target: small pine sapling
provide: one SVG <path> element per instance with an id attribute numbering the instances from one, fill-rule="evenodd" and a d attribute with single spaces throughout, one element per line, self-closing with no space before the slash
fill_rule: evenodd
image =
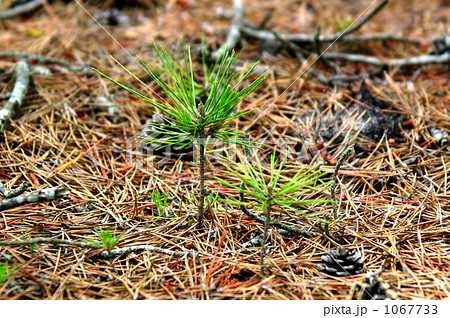
<path id="1" fill-rule="evenodd" d="M 260 257 L 261 267 L 261 275 L 264 275 L 264 262 L 265 246 L 268 236 L 269 225 L 271 220 L 271 212 L 276 206 L 278 210 L 289 210 L 311 219 L 328 224 L 328 221 L 304 212 L 298 209 L 298 206 L 311 205 L 325 203 L 329 203 L 331 200 L 323 199 L 301 199 L 301 197 L 317 189 L 327 185 L 330 183 L 316 183 L 320 178 L 328 173 L 322 172 L 318 169 L 319 165 L 308 167 L 303 167 L 291 178 L 286 182 L 280 182 L 281 172 L 287 160 L 287 154 L 278 164 L 276 168 L 276 147 L 271 155 L 268 172 L 264 171 L 261 163 L 256 153 L 256 168 L 252 165 L 251 158 L 247 158 L 247 165 L 236 164 L 237 169 L 234 169 L 229 166 L 225 165 L 228 171 L 238 178 L 242 183 L 240 187 L 218 177 L 214 177 L 223 185 L 236 190 L 254 199 L 250 201 L 226 199 L 221 200 L 232 205 L 249 206 L 253 206 L 264 214 L 264 227 L 263 238 Z"/>
<path id="2" fill-rule="evenodd" d="M 96 240 L 90 239 L 87 240 L 87 242 L 94 245 L 102 248 L 109 252 L 113 249 L 125 232 L 123 232 L 118 235 L 112 233 L 110 229 L 106 230 L 101 229 L 95 232 L 100 240 L 100 242 Z"/>
<path id="3" fill-rule="evenodd" d="M 194 69 L 190 50 L 182 42 L 183 61 L 180 65 L 177 60 L 162 47 L 154 46 L 162 66 L 161 75 L 157 73 L 138 57 L 139 61 L 143 67 L 163 90 L 167 100 L 155 93 L 160 101 L 154 100 L 118 82 L 97 70 L 93 69 L 117 85 L 157 108 L 161 113 L 162 123 L 151 123 L 152 132 L 159 137 L 146 137 L 149 143 L 159 143 L 163 145 L 159 148 L 170 146 L 182 148 L 192 145 L 198 146 L 199 162 L 199 175 L 200 191 L 198 207 L 198 228 L 202 228 L 206 192 L 204 184 L 205 178 L 205 145 L 207 140 L 216 139 L 227 142 L 242 144 L 242 133 L 232 128 L 229 122 L 252 111 L 243 112 L 235 110 L 237 105 L 260 85 L 265 78 L 265 73 L 250 83 L 245 83 L 258 63 L 253 64 L 245 73 L 240 71 L 232 72 L 232 66 L 235 60 L 235 53 L 226 53 L 209 69 L 203 59 L 203 72 L 204 77 L 202 87 L 194 78 Z"/>

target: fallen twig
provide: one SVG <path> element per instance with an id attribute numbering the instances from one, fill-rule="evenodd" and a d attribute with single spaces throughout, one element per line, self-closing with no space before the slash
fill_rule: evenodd
<path id="1" fill-rule="evenodd" d="M 408 58 L 395 59 L 387 60 L 381 60 L 375 57 L 368 56 L 356 54 L 344 53 L 325 53 L 324 56 L 326 58 L 336 60 L 343 60 L 357 63 L 361 63 L 381 67 L 395 67 L 416 66 L 420 66 L 434 64 L 445 64 L 450 63 L 450 55 L 449 51 L 439 55 L 424 55 Z"/>
<path id="2" fill-rule="evenodd" d="M 13 90 L 10 97 L 3 107 L 0 111 L 0 132 L 2 132 L 5 128 L 10 119 L 13 119 L 16 115 L 21 107 L 24 99 L 26 95 L 29 83 L 30 69 L 26 61 L 21 60 L 16 63 L 15 70 L 15 82 Z"/>
<path id="3" fill-rule="evenodd" d="M 278 40 L 287 48 L 293 51 L 294 51 L 295 54 L 300 64 L 302 64 L 306 62 L 306 58 L 304 57 L 301 49 L 295 44 L 289 41 L 284 40 L 280 35 L 275 32 L 273 32 L 273 34 L 277 40 Z M 311 69 L 311 75 L 316 78 L 321 83 L 325 85 L 329 85 L 330 81 L 319 71 L 315 69 Z"/>
<path id="4" fill-rule="evenodd" d="M 289 34 L 283 34 L 279 33 L 279 35 L 283 40 L 297 43 L 298 44 L 313 44 L 317 42 L 324 43 L 330 43 L 335 41 L 339 38 L 340 42 L 352 43 L 357 42 L 382 41 L 396 41 L 413 44 L 421 44 L 421 41 L 413 39 L 409 39 L 402 36 L 398 36 L 390 34 L 357 35 L 350 34 L 358 30 L 382 9 L 388 2 L 388 0 L 383 0 L 370 12 L 365 17 L 361 19 L 345 31 L 333 34 L 316 36 L 316 34 L 297 33 Z M 265 19 L 261 25 L 257 27 L 251 25 L 244 22 L 240 25 L 239 31 L 244 35 L 262 40 L 273 41 L 276 39 L 272 31 L 262 30 L 262 26 L 266 23 L 269 16 L 266 15 Z M 231 20 L 235 17 L 235 11 L 232 15 L 221 9 L 217 14 L 221 17 Z"/>
<path id="5" fill-rule="evenodd" d="M 335 64 L 327 59 L 323 57 L 321 46 L 321 42 L 319 40 L 321 28 L 321 26 L 322 25 L 318 24 L 315 35 L 315 40 L 314 45 L 316 53 L 318 57 L 324 64 L 335 72 L 337 73 L 339 71 L 339 67 Z"/>
<path id="6" fill-rule="evenodd" d="M 102 252 L 97 256 L 106 258 L 108 257 L 115 256 L 141 251 L 147 251 L 165 254 L 168 255 L 180 257 L 185 256 L 193 256 L 195 251 L 179 252 L 173 251 L 171 250 L 153 246 L 151 245 L 136 245 L 138 246 L 133 246 L 114 249 L 110 251 L 104 251 Z"/>
<path id="7" fill-rule="evenodd" d="M 68 190 L 60 186 L 55 186 L 57 187 L 48 188 L 36 191 L 0 201 L 0 211 L 6 210 L 12 208 L 26 204 L 38 202 L 49 201 L 54 200 L 63 196 L 69 193 Z"/>
<path id="8" fill-rule="evenodd" d="M 363 35 L 359 36 L 353 35 L 345 35 L 339 39 L 339 42 L 350 43 L 376 41 L 396 41 L 414 44 L 419 44 L 422 42 L 418 40 L 404 38 L 404 37 L 386 34 L 375 34 L 373 35 Z M 276 39 L 272 31 L 263 30 L 259 30 L 249 26 L 245 25 L 240 29 L 243 35 L 262 40 L 274 41 Z M 293 42 L 297 44 L 313 44 L 316 40 L 314 34 L 297 33 L 289 34 L 277 33 L 283 40 Z M 330 35 L 320 35 L 317 40 L 322 43 L 329 43 L 336 40 L 336 34 Z"/>
<path id="9" fill-rule="evenodd" d="M 40 63 L 48 63 L 58 65 L 68 69 L 70 71 L 77 72 L 82 71 L 85 69 L 91 69 L 85 65 L 73 65 L 68 62 L 61 59 L 56 58 L 48 57 L 44 55 L 40 55 L 30 54 L 18 52 L 0 52 L 0 58 L 15 58 L 24 59 L 28 61 L 32 60 Z"/>
<path id="10" fill-rule="evenodd" d="M 227 36 L 226 41 L 220 48 L 211 54 L 211 58 L 216 61 L 220 59 L 226 52 L 233 49 L 239 41 L 241 37 L 241 29 L 243 25 L 243 21 L 244 9 L 241 0 L 233 0 L 233 14 L 231 20 L 230 28 L 229 28 Z"/>
<path id="11" fill-rule="evenodd" d="M 4 11 L 0 13 L 0 20 L 10 19 L 23 14 L 29 13 L 37 9 L 42 6 L 45 2 L 45 0 L 34 0 L 22 5 L 17 6 L 8 10 Z"/>
<path id="12" fill-rule="evenodd" d="M 73 246 L 82 248 L 95 249 L 95 250 L 102 249 L 102 247 L 97 245 L 86 242 L 80 242 L 60 239 L 52 238 L 36 238 L 32 239 L 19 241 L 0 241 L 0 246 L 25 246 L 37 244 L 49 244 L 59 246 Z M 127 247 L 114 249 L 110 251 L 104 251 L 95 256 L 97 257 L 108 258 L 112 256 L 116 256 L 126 254 L 133 252 L 142 251 L 147 251 L 160 253 L 178 257 L 187 256 L 194 256 L 194 251 L 182 252 L 177 252 L 167 249 L 157 247 L 150 245 L 138 245 Z"/>
<path id="13" fill-rule="evenodd" d="M 0 184 L 0 191 L 3 195 L 4 197 L 9 198 L 15 197 L 22 194 L 22 193 L 26 191 L 28 186 L 27 183 L 28 182 L 22 182 L 17 188 L 10 190 L 6 189 L 6 188 L 1 181 Z"/>
<path id="14" fill-rule="evenodd" d="M 52 238 L 36 238 L 32 239 L 18 241 L 0 241 L 0 246 L 25 246 L 37 244 L 43 244 L 43 243 L 60 246 L 72 246 L 84 248 L 96 249 L 100 249 L 102 247 L 86 242 L 80 242 L 60 239 Z"/>

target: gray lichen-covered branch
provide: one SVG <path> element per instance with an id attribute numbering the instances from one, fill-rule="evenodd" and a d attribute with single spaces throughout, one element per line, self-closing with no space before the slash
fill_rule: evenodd
<path id="1" fill-rule="evenodd" d="M 374 34 L 370 35 L 345 35 L 338 41 L 347 43 L 354 42 L 386 41 L 393 41 L 406 42 L 414 44 L 419 44 L 422 42 L 418 40 L 409 39 L 391 34 Z M 322 34 L 316 40 L 314 34 L 298 33 L 279 33 L 278 35 L 284 40 L 293 42 L 299 44 L 313 44 L 317 40 L 322 43 L 329 43 L 336 40 L 336 34 Z M 260 40 L 275 41 L 276 39 L 272 31 L 260 30 L 244 25 L 241 30 L 244 35 Z"/>
<path id="2" fill-rule="evenodd" d="M 27 190 L 28 184 L 27 186 L 27 182 L 22 182 L 17 188 L 10 190 L 7 189 L 1 181 L 0 183 L 0 193 L 6 198 L 11 198 L 20 195 Z"/>
<path id="3" fill-rule="evenodd" d="M 4 20 L 8 19 L 13 18 L 20 15 L 29 13 L 37 9 L 42 6 L 45 2 L 45 0 L 35 0 L 24 4 L 20 5 L 17 6 L 7 10 L 0 13 L 0 20 Z"/>
<path id="4" fill-rule="evenodd" d="M 358 30 L 382 9 L 388 2 L 387 0 L 383 0 L 371 11 L 363 18 L 360 19 L 345 31 L 336 33 L 335 34 L 321 35 L 317 37 L 313 34 L 300 33 L 288 34 L 279 33 L 279 35 L 283 40 L 293 42 L 299 44 L 314 44 L 317 40 L 321 43 L 330 43 L 339 38 L 339 42 L 358 42 L 381 41 L 397 41 L 415 44 L 420 44 L 420 41 L 390 34 L 358 35 L 354 35 L 350 34 Z M 273 41 L 277 40 L 272 30 L 264 30 L 260 27 L 255 27 L 245 23 L 241 22 L 240 32 L 249 37 L 255 38 L 260 40 Z M 219 10 L 218 15 L 227 19 L 233 20 L 236 13 L 234 10 L 232 15 L 223 10 Z"/>
<path id="5" fill-rule="evenodd" d="M 409 58 L 393 59 L 382 60 L 375 57 L 356 54 L 342 53 L 325 53 L 324 56 L 329 59 L 336 60 L 340 60 L 371 65 L 379 67 L 395 67 L 416 66 L 420 66 L 434 64 L 445 64 L 450 63 L 450 55 L 449 51 L 439 55 L 423 55 Z"/>
<path id="6" fill-rule="evenodd" d="M 69 194 L 69 191 L 63 187 L 59 186 L 55 186 L 57 187 L 48 188 L 24 194 L 11 198 L 6 199 L 0 202 L 0 211 L 6 210 L 12 208 L 26 204 L 34 203 L 38 202 L 51 201 L 61 197 L 65 195 Z"/>
<path id="7" fill-rule="evenodd" d="M 375 34 L 373 35 L 345 35 L 338 40 L 341 42 L 348 43 L 359 42 L 382 41 L 394 41 L 405 42 L 415 44 L 420 44 L 421 41 L 410 39 L 403 37 L 390 34 Z M 314 34 L 297 33 L 289 34 L 279 33 L 278 35 L 284 40 L 293 42 L 299 44 L 312 44 L 317 40 L 322 43 L 330 43 L 336 40 L 337 36 L 336 34 L 326 35 L 320 35 L 316 40 Z M 274 41 L 277 40 L 272 31 L 262 30 L 256 29 L 252 27 L 244 25 L 241 30 L 244 35 L 254 38 L 261 40 Z"/>
<path id="8" fill-rule="evenodd" d="M 48 244 L 60 246 L 73 246 L 82 248 L 97 249 L 101 248 L 97 245 L 86 242 L 80 242 L 60 239 L 52 238 L 35 238 L 31 239 L 19 241 L 0 241 L 0 246 L 26 246 L 38 244 Z"/>
<path id="9" fill-rule="evenodd" d="M 9 121 L 15 117 L 22 105 L 24 99 L 26 95 L 29 83 L 30 77 L 30 69 L 26 61 L 21 60 L 16 63 L 15 70 L 15 81 L 13 90 L 10 97 L 3 107 L 0 111 L 0 132 L 2 132 Z"/>
<path id="10" fill-rule="evenodd" d="M 134 252 L 146 251 L 159 253 L 174 256 L 180 257 L 185 256 L 193 256 L 194 252 L 193 251 L 181 252 L 171 251 L 173 250 L 153 246 L 151 245 L 138 245 L 134 246 L 126 247 L 114 249 L 110 251 L 105 251 L 101 252 L 98 256 L 104 258 L 121 255 L 128 254 Z"/>
<path id="11" fill-rule="evenodd" d="M 227 34 L 226 42 L 216 51 L 210 54 L 213 60 L 218 60 L 228 51 L 233 49 L 237 44 L 240 40 L 241 36 L 241 30 L 243 26 L 244 7 L 241 0 L 233 0 L 233 13 L 230 24 L 230 27 Z"/>
<path id="12" fill-rule="evenodd" d="M 75 241 L 52 238 L 36 238 L 32 239 L 19 241 L 0 241 L 0 246 L 28 246 L 38 244 L 49 244 L 59 246 L 72 246 L 77 247 L 97 250 L 103 247 L 87 242 L 79 242 Z M 150 245 L 139 245 L 127 247 L 113 249 L 110 251 L 103 251 L 95 256 L 103 258 L 109 258 L 112 256 L 117 256 L 126 254 L 134 252 L 145 251 L 155 252 L 172 256 L 182 257 L 185 256 L 193 256 L 195 252 L 193 251 L 182 252 L 178 252 L 167 249 L 157 247 Z"/>
<path id="13" fill-rule="evenodd" d="M 387 67 L 395 67 L 418 66 L 433 64 L 450 64 L 450 56 L 447 41 L 442 41 L 438 44 L 444 47 L 427 55 L 417 56 L 408 58 L 388 59 L 381 59 L 374 57 L 355 54 L 339 53 L 334 53 L 322 52 L 320 48 L 321 44 L 338 42 L 349 43 L 375 41 L 400 41 L 405 43 L 418 44 L 422 44 L 423 41 L 405 38 L 406 37 L 389 34 L 355 35 L 351 34 L 358 30 L 369 21 L 387 5 L 388 0 L 382 0 L 377 2 L 373 2 L 367 10 L 367 14 L 357 20 L 344 31 L 333 34 L 327 34 L 323 35 L 318 33 L 314 34 L 299 33 L 287 34 L 277 33 L 272 30 L 264 30 L 260 27 L 250 25 L 241 20 L 238 25 L 240 25 L 239 34 L 243 37 L 253 38 L 269 42 L 279 42 L 286 49 L 290 52 L 294 51 L 299 62 L 303 64 L 311 54 L 317 53 L 318 57 L 314 62 L 320 59 L 329 67 L 335 65 L 328 60 L 342 60 L 352 62 L 368 64 L 379 67 L 379 71 L 374 73 L 351 75 L 336 74 L 329 77 L 317 70 L 311 70 L 310 74 L 318 79 L 323 85 L 334 85 L 336 84 L 346 86 L 346 82 L 368 77 L 372 76 Z M 232 15 L 222 10 L 217 15 L 233 20 L 235 16 L 235 11 Z M 336 67 L 331 67 L 335 73 L 339 73 L 339 69 Z"/>
<path id="14" fill-rule="evenodd" d="M 87 65 L 73 65 L 66 61 L 61 59 L 50 57 L 44 55 L 30 54 L 19 52 L 0 52 L 0 58 L 16 58 L 23 59 L 29 61 L 35 61 L 39 63 L 45 63 L 54 64 L 65 68 L 70 71 L 77 72 L 85 70 L 90 69 Z"/>

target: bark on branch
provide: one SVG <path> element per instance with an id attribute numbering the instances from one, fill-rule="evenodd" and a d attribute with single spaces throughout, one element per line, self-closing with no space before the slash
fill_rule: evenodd
<path id="1" fill-rule="evenodd" d="M 44 5 L 45 1 L 46 0 L 35 0 L 25 4 L 17 6 L 8 10 L 4 11 L 0 13 L 0 20 L 10 19 L 23 14 L 29 13 L 37 9 L 43 5 Z"/>
<path id="2" fill-rule="evenodd" d="M 215 61 L 220 60 L 225 53 L 235 48 L 235 47 L 240 40 L 241 36 L 241 29 L 243 25 L 244 8 L 241 0 L 233 0 L 233 14 L 231 20 L 230 28 L 229 28 L 227 36 L 226 41 L 219 49 L 211 54 L 211 58 Z"/>
<path id="3" fill-rule="evenodd" d="M 405 42 L 413 44 L 420 44 L 422 41 L 410 39 L 403 37 L 390 34 L 356 35 L 348 35 L 344 34 L 339 40 L 339 42 L 349 43 L 377 41 L 394 41 Z M 262 40 L 274 41 L 276 39 L 272 31 L 256 29 L 245 24 L 241 29 L 242 33 L 250 37 Z M 277 33 L 284 40 L 294 42 L 298 44 L 312 44 L 315 42 L 315 38 L 314 34 L 297 33 L 291 34 Z M 321 35 L 316 39 L 322 43 L 330 43 L 336 40 L 336 34 L 332 34 L 330 35 Z"/>
<path id="4" fill-rule="evenodd" d="M 342 53 L 325 53 L 324 57 L 334 60 L 342 60 L 351 62 L 360 63 L 371 65 L 379 67 L 395 67 L 416 66 L 420 66 L 434 64 L 446 64 L 450 63 L 450 55 L 449 51 L 439 55 L 423 55 L 409 58 L 405 58 L 386 60 L 382 60 L 375 57 L 368 56 L 356 54 Z"/>
<path id="5" fill-rule="evenodd" d="M 12 208 L 26 204 L 34 203 L 36 202 L 51 201 L 70 193 L 68 190 L 60 186 L 55 186 L 57 187 L 48 188 L 21 195 L 11 198 L 6 199 L 0 202 L 0 211 L 6 210 Z"/>
<path id="6" fill-rule="evenodd" d="M 30 73 L 30 69 L 26 61 L 21 60 L 16 63 L 15 70 L 15 82 L 13 90 L 10 97 L 3 107 L 0 111 L 0 134 L 4 130 L 9 121 L 15 117 L 22 105 L 24 99 L 26 95 L 29 83 Z"/>
<path id="7" fill-rule="evenodd" d="M 49 244 L 59 246 L 72 246 L 77 247 L 97 250 L 103 247 L 86 242 L 80 242 L 60 239 L 52 238 L 36 238 L 32 239 L 19 241 L 0 241 L 0 246 L 27 246 L 37 244 Z M 174 256 L 180 257 L 187 256 L 193 256 L 195 251 L 179 252 L 173 251 L 169 249 L 160 248 L 150 245 L 139 245 L 127 247 L 114 249 L 110 251 L 103 251 L 95 257 L 108 258 L 112 256 L 117 256 L 140 251 L 147 251 L 159 253 Z"/>

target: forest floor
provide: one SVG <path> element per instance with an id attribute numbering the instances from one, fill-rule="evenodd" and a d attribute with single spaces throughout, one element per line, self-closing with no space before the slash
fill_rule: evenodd
<path id="1" fill-rule="evenodd" d="M 365 273 L 336 277 L 320 272 L 318 265 L 338 244 L 323 234 L 311 238 L 283 233 L 272 226 L 265 255 L 266 275 L 260 276 L 260 248 L 254 241 L 263 232 L 263 225 L 221 199 L 238 199 L 239 192 L 219 184 L 214 175 L 237 185 L 240 181 L 224 167 L 225 161 L 210 154 L 206 170 L 207 191 L 218 198 L 208 204 L 203 229 L 196 229 L 198 194 L 198 166 L 190 154 L 166 158 L 145 156 L 139 136 L 156 109 L 91 71 L 92 66 L 122 83 L 152 97 L 149 91 L 113 61 L 112 56 L 154 89 L 160 91 L 134 60 L 136 54 L 152 65 L 157 65 L 152 39 L 177 56 L 181 56 L 180 37 L 192 48 L 196 70 L 202 68 L 197 58 L 202 38 L 213 51 L 224 43 L 230 23 L 218 11 L 232 12 L 230 1 L 173 1 L 165 2 L 134 1 L 113 14 L 118 25 L 100 27 L 84 10 L 98 18 L 121 1 L 89 1 L 82 7 L 75 2 L 54 1 L 25 16 L 0 20 L 0 95 L 2 107 L 14 85 L 14 68 L 19 59 L 2 53 L 11 52 L 42 55 L 89 67 L 79 70 L 30 58 L 28 64 L 48 67 L 52 74 L 33 74 L 23 106 L 0 137 L 0 178 L 9 190 L 26 181 L 32 191 L 61 185 L 71 193 L 55 200 L 24 205 L 0 211 L 0 241 L 16 242 L 40 237 L 82 242 L 98 239 L 99 228 L 121 235 L 116 248 L 150 244 L 167 252 L 139 251 L 101 259 L 95 249 L 46 243 L 24 246 L 0 246 L 0 265 L 8 273 L 0 284 L 0 299 L 352 299 L 368 273 L 382 280 L 399 299 L 442 299 L 450 297 L 450 153 L 447 134 L 450 130 L 450 64 L 379 68 L 365 64 L 338 60 L 339 74 L 350 76 L 371 73 L 361 94 L 362 79 L 349 80 L 343 85 L 326 85 L 313 76 L 314 69 L 329 77 L 335 73 L 322 60 L 307 68 L 316 58 L 313 54 L 302 63 L 276 41 L 263 41 L 243 35 L 237 49 L 243 48 L 236 65 L 243 68 L 260 59 L 260 63 L 251 79 L 268 69 L 266 80 L 238 106 L 242 110 L 256 110 L 232 122 L 237 129 L 250 135 L 251 140 L 263 143 L 257 154 L 267 159 L 276 146 L 280 156 L 289 155 L 281 180 L 286 181 L 302 166 L 321 163 L 321 169 L 329 173 L 322 181 L 330 181 L 338 159 L 348 146 L 354 145 L 337 174 L 336 199 L 339 223 L 331 217 L 330 232 L 341 240 L 339 244 L 362 255 Z M 450 8 L 447 1 L 392 1 L 353 35 L 390 34 L 418 41 L 413 43 L 398 41 L 347 42 L 338 40 L 326 53 L 343 52 L 368 55 L 384 60 L 425 55 L 435 49 L 432 38 L 449 30 Z M 316 0 L 298 1 L 244 1 L 244 23 L 258 26 L 269 10 L 272 14 L 263 28 L 281 33 L 304 33 L 314 35 L 319 22 L 322 34 L 336 34 L 348 18 L 357 18 L 373 1 Z M 274 212 L 274 219 L 304 230 L 317 231 L 316 220 L 281 210 Z M 321 218 L 332 212 L 331 203 L 305 207 L 305 211 Z M 159 211 L 151 196 L 156 190 L 169 196 L 164 212 Z M 223 153 L 241 163 L 245 158 L 240 146 L 229 146 Z M 331 199 L 330 186 L 310 192 L 306 198 Z"/>

